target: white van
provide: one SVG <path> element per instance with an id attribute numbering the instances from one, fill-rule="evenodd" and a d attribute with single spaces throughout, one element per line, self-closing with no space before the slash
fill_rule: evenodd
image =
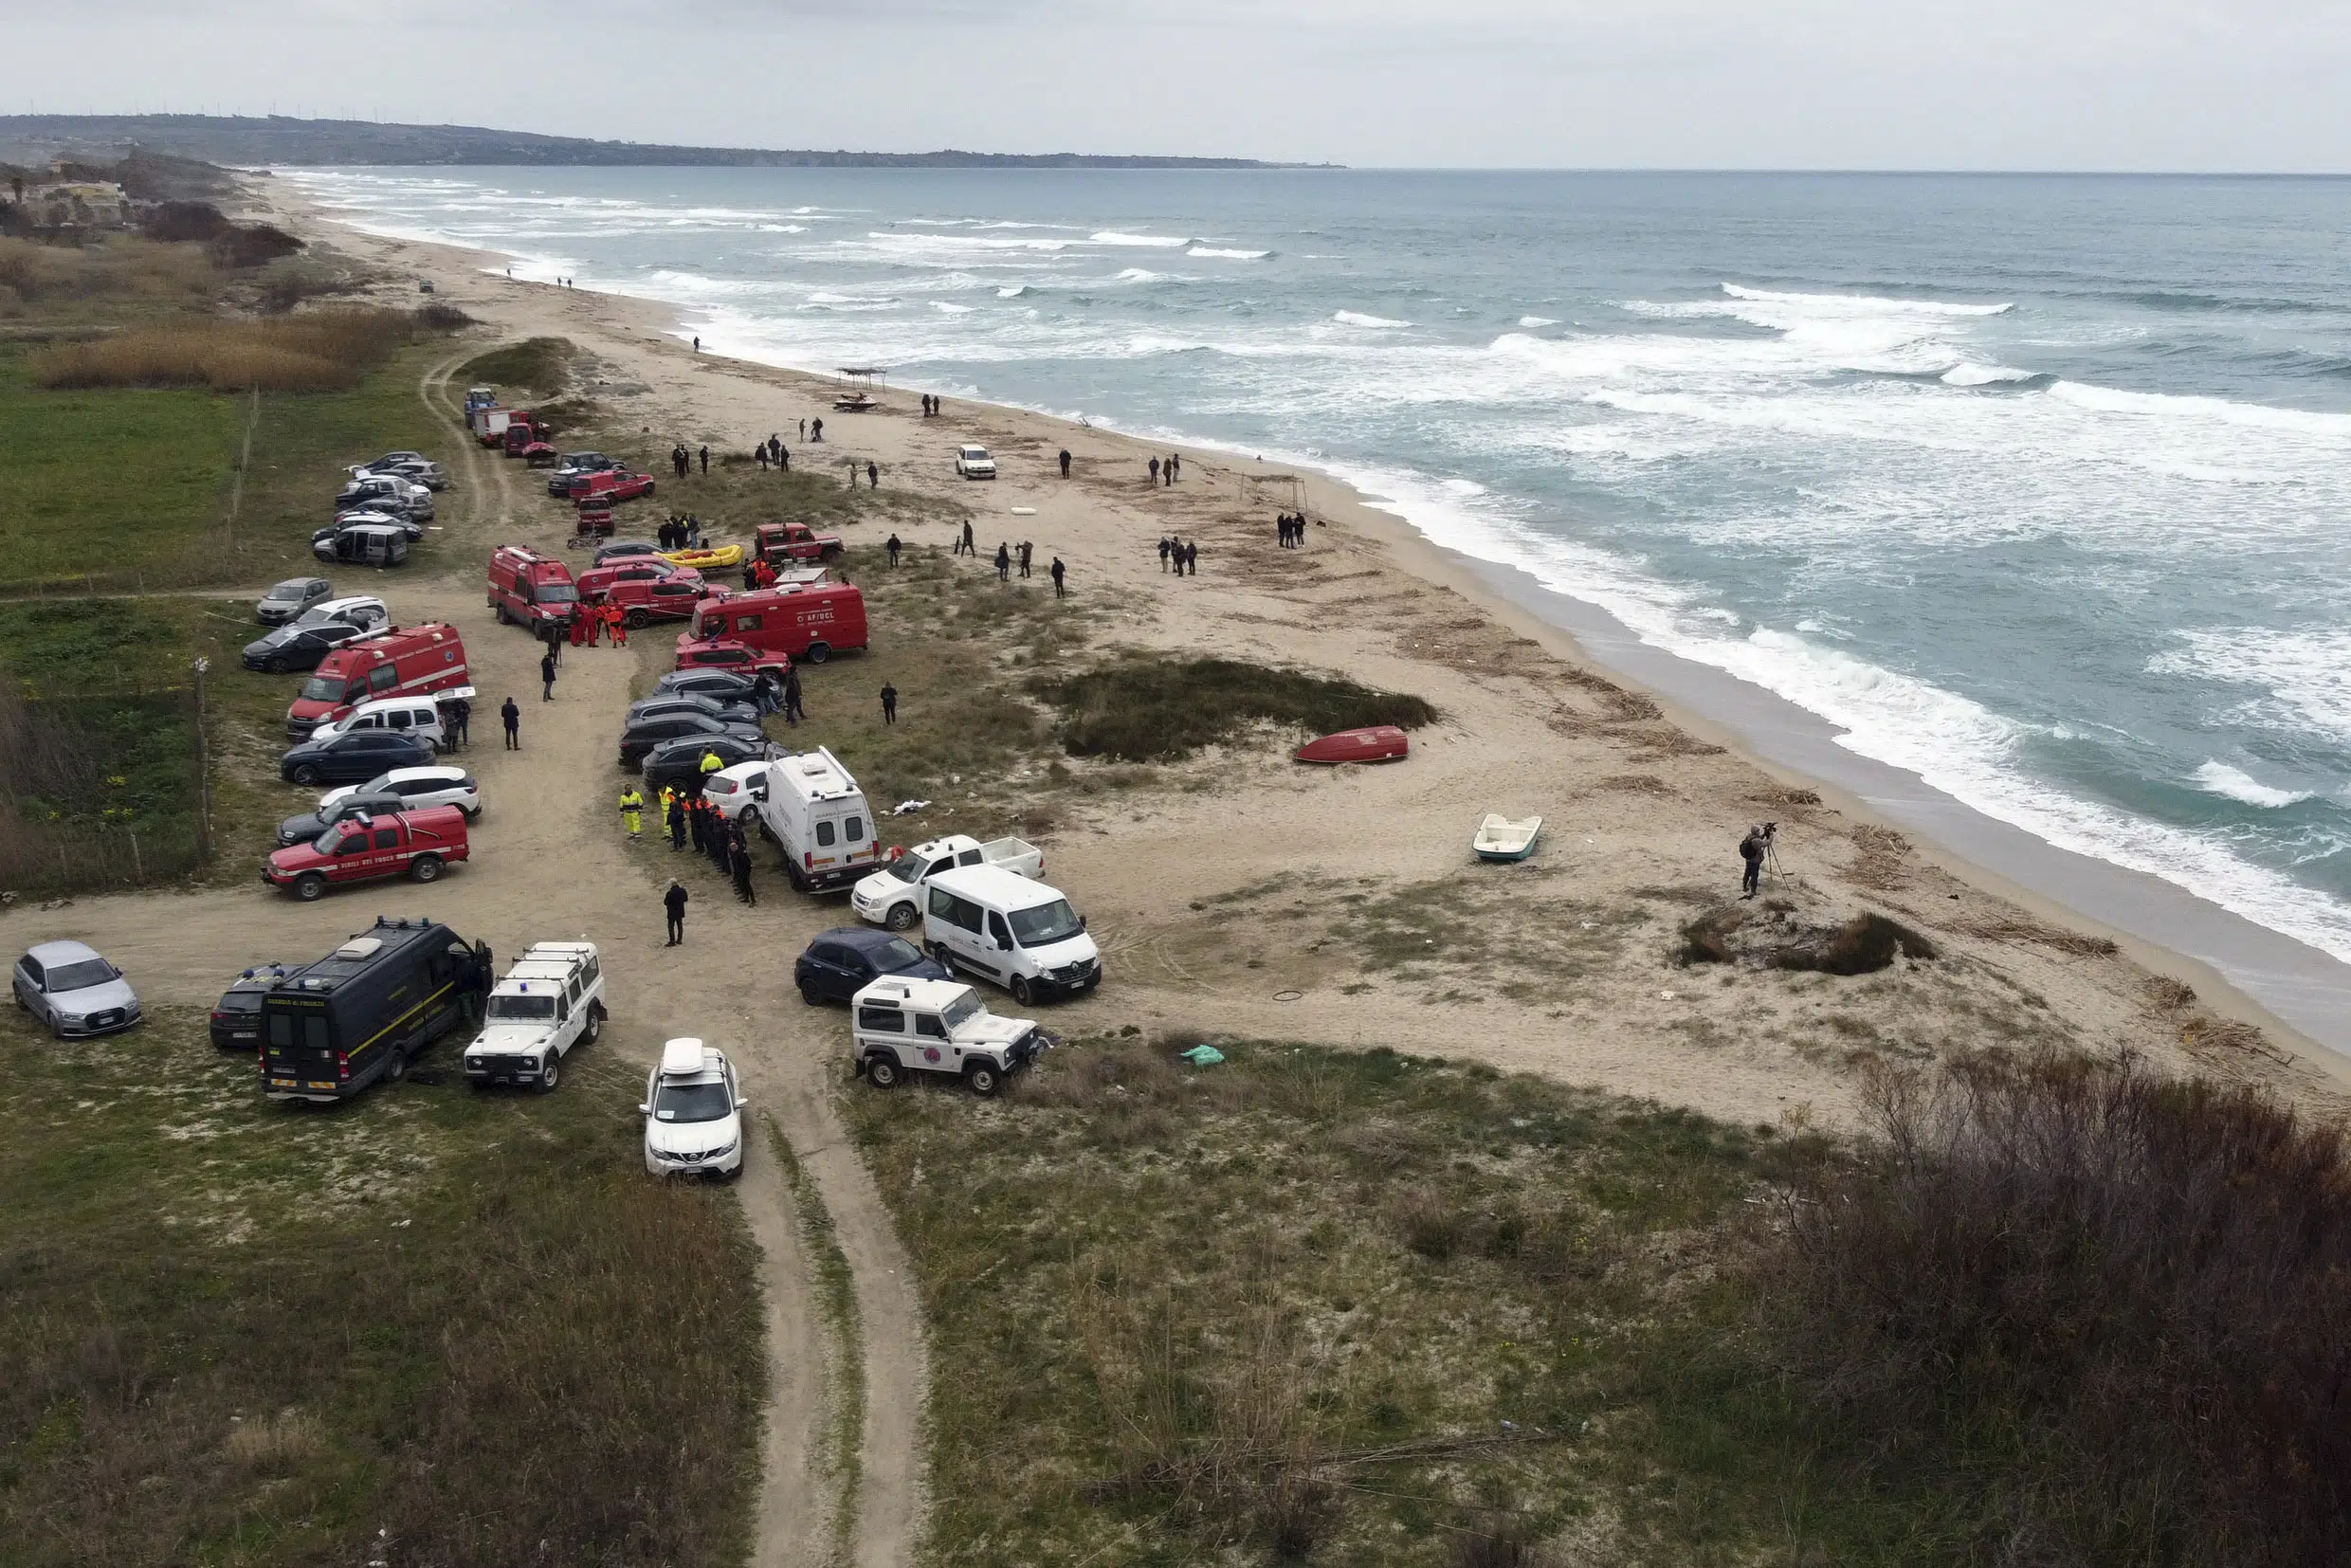
<path id="1" fill-rule="evenodd" d="M 333 622 L 356 626 L 365 630 L 376 630 L 389 623 L 388 610 L 382 598 L 367 595 L 357 595 L 326 600 L 312 606 L 296 618 L 296 625 L 310 625 Z"/>
<path id="2" fill-rule="evenodd" d="M 385 730 L 429 742 L 437 751 L 446 745 L 444 727 L 434 696 L 392 696 L 361 702 L 345 718 L 319 724 L 310 734 L 313 741 L 358 730 Z"/>
<path id="3" fill-rule="evenodd" d="M 793 886 L 803 891 L 838 885 L 866 875 L 879 860 L 873 817 L 855 780 L 827 748 L 813 752 L 784 757 L 767 764 L 764 797 L 756 802 L 761 825 L 783 850 L 786 869 Z"/>
<path id="4" fill-rule="evenodd" d="M 1077 994 L 1100 984 L 1103 969 L 1100 953 L 1066 897 L 1053 887 L 993 866 L 976 866 L 935 873 L 928 878 L 924 933 L 928 949 L 944 963 L 1002 985 L 1023 1006 L 1041 998 Z"/>

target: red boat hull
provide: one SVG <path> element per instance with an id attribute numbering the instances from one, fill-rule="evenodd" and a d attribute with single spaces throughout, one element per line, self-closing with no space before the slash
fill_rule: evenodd
<path id="1" fill-rule="evenodd" d="M 1409 740 L 1404 731 L 1394 726 L 1376 726 L 1343 731 L 1318 738 L 1300 749 L 1294 756 L 1299 762 L 1324 764 L 1384 762 L 1405 758 L 1409 751 Z"/>

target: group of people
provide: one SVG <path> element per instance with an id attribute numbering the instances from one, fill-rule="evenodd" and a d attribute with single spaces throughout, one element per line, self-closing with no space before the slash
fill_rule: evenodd
<path id="1" fill-rule="evenodd" d="M 776 567 L 765 556 L 754 556 L 742 568 L 742 584 L 745 591 L 775 587 L 780 575 Z"/>
<path id="2" fill-rule="evenodd" d="M 682 441 L 674 446 L 670 457 L 675 476 L 681 480 L 686 477 L 694 463 L 696 454 L 688 449 Z M 706 475 L 709 469 L 710 454 L 709 447 L 705 445 L 699 448 L 700 470 Z"/>
<path id="3" fill-rule="evenodd" d="M 922 417 L 927 418 L 937 416 L 940 410 L 941 400 L 933 394 L 923 394 L 920 400 Z"/>
<path id="4" fill-rule="evenodd" d="M 1176 574 L 1196 576 L 1196 566 L 1198 552 L 1197 540 L 1188 542 L 1173 537 L 1162 537 L 1157 542 L 1157 551 L 1163 573 L 1172 567 Z"/>
<path id="5" fill-rule="evenodd" d="M 1278 546 L 1284 548 L 1299 548 L 1303 547 L 1307 520 L 1303 515 L 1292 515 L 1285 513 L 1277 515 L 1277 527 Z"/>
<path id="6" fill-rule="evenodd" d="M 994 556 L 994 565 L 1000 581 L 1010 582 L 1012 569 L 1017 564 L 1019 576 L 1025 579 L 1032 575 L 1033 542 L 1024 540 L 1015 548 L 1001 540 Z M 1066 596 L 1066 565 L 1057 556 L 1051 560 L 1048 570 L 1057 598 Z M 970 524 L 966 522 L 956 554 L 975 553 L 972 547 Z"/>
<path id="7" fill-rule="evenodd" d="M 575 606 L 569 623 L 569 644 L 574 647 L 594 647 L 607 638 L 614 647 L 628 647 L 628 627 L 625 613 L 619 606 L 609 603 L 599 605 L 583 602 Z"/>
<path id="8" fill-rule="evenodd" d="M 673 515 L 657 528 L 657 540 L 664 551 L 702 548 L 702 527 L 698 516 L 690 514 L 683 516 Z"/>
<path id="9" fill-rule="evenodd" d="M 668 830 L 672 852 L 683 851 L 689 844 L 696 852 L 708 855 L 722 874 L 729 876 L 739 903 L 756 906 L 757 901 L 747 838 L 739 819 L 730 822 L 696 787 L 684 790 L 672 786 L 661 790 L 658 803 L 662 820 Z M 667 917 L 667 946 L 681 945 L 683 938 L 683 913 L 691 895 L 681 881 L 673 876 L 663 898 Z M 643 797 L 632 784 L 621 795 L 621 811 L 631 839 L 639 838 Z"/>
<path id="10" fill-rule="evenodd" d="M 1179 476 L 1180 454 L 1169 453 L 1164 460 L 1155 456 L 1149 460 L 1148 467 L 1151 480 L 1155 486 L 1162 484 L 1172 486 Z M 1066 455 L 1065 452 L 1063 465 L 1064 478 L 1067 473 Z"/>
<path id="11" fill-rule="evenodd" d="M 755 459 L 763 470 L 772 466 L 778 472 L 790 472 L 790 454 L 777 434 L 772 433 L 766 442 L 755 447 Z"/>

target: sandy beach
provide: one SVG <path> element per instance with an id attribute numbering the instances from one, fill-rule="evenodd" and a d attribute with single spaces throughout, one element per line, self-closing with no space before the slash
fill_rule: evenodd
<path id="1" fill-rule="evenodd" d="M 1859 790 L 1792 768 L 1755 738 L 1697 719 L 1650 670 L 1606 668 L 1532 596 L 1444 552 L 1339 482 L 1213 451 L 1183 449 L 1180 483 L 1154 487 L 1146 464 L 1170 448 L 1016 410 L 954 400 L 924 420 L 912 392 L 887 391 L 873 412 L 833 414 L 828 379 L 694 352 L 665 305 L 507 280 L 491 255 L 351 231 L 265 179 L 247 188 L 276 220 L 386 272 L 383 298 L 412 304 L 420 278 L 500 338 L 561 336 L 593 364 L 584 392 L 659 451 L 676 442 L 737 453 L 779 431 L 802 466 L 872 462 L 886 491 L 914 491 L 968 508 L 983 561 L 1000 540 L 1033 540 L 1038 563 L 1063 558 L 1099 646 L 1296 665 L 1427 698 L 1442 714 L 1403 765 L 1333 771 L 1299 769 L 1273 737 L 1165 768 L 1160 784 L 1080 805 L 1043 842 L 1052 872 L 1102 934 L 1112 982 L 1059 1015 L 1061 1027 L 1176 1029 L 1471 1058 L 1748 1122 L 1847 1124 L 1854 1115 L 1858 1062 L 1927 1059 L 1989 1044 L 2059 1043 L 2146 1058 L 2339 1105 L 2351 1075 L 2336 1053 L 2283 1022 L 2205 965 L 2067 909 L 1871 808 Z M 1795 933 L 1877 910 L 1931 939 L 1938 955 L 1857 978 L 1670 961 L 1683 923 L 1738 896 L 1740 836 L 1766 818 L 1781 825 L 1767 915 Z M 1485 811 L 1545 818 L 1541 853 L 1522 867 L 1476 865 L 1467 840 Z M 1303 550 L 1277 549 L 1273 516 L 1290 494 L 1294 476 L 1313 522 Z M 993 486 L 959 482 L 951 458 L 963 440 L 989 445 L 1005 471 Z M 1197 577 L 1166 576 L 1154 544 L 1171 533 L 1200 545 Z M 518 536 L 554 537 L 554 505 L 524 502 Z M 875 538 L 851 538 L 855 575 L 883 571 Z M 853 684 L 879 686 L 890 651 L 877 645 Z M 1428 961 L 1394 950 L 1406 931 L 1427 931 Z M 824 417 L 824 446 L 797 442 L 799 420 Z M 945 546 L 950 524 L 909 542 Z"/>

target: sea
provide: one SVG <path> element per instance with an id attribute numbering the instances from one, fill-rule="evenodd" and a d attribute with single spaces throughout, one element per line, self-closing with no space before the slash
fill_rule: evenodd
<path id="1" fill-rule="evenodd" d="M 1605 613 L 1641 644 L 1763 689 L 1818 718 L 1840 745 L 2055 848 L 2146 874 L 2338 961 L 2351 958 L 2351 180 L 2286 178 L 1451 172 L 386 169 L 278 172 L 358 228 L 501 251 L 517 275 L 669 301 L 705 349 L 808 370 L 880 364 L 895 387 L 989 400 L 1327 469 L 1447 548 Z"/>

